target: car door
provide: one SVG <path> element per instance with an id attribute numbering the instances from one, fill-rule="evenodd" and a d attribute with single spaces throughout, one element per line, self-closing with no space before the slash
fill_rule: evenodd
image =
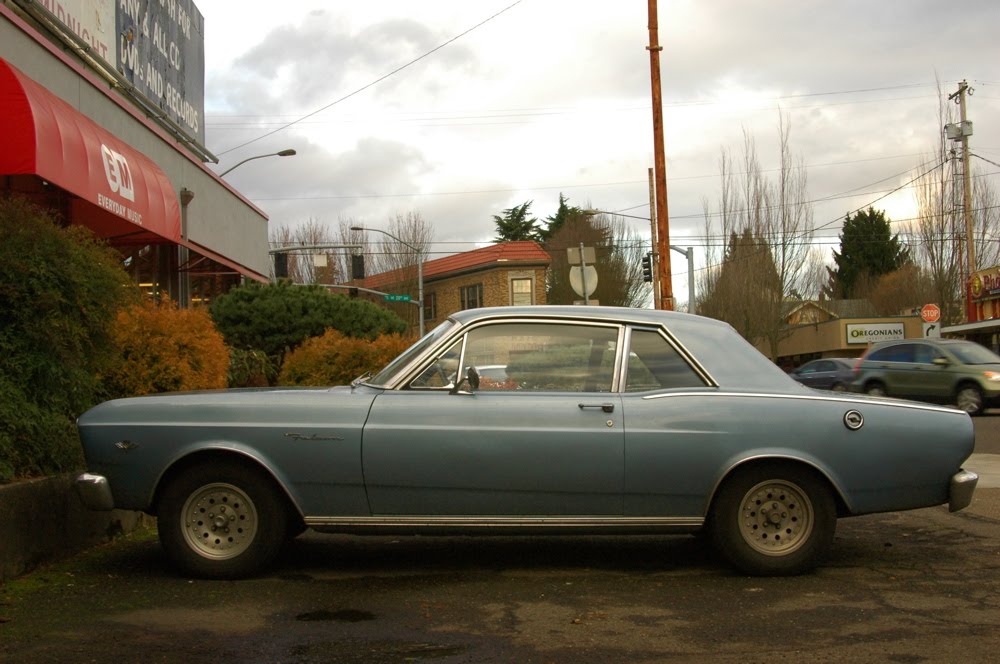
<path id="1" fill-rule="evenodd" d="M 625 513 L 627 517 L 654 517 L 700 520 L 704 513 L 706 496 L 710 495 L 720 464 L 732 451 L 722 440 L 718 430 L 727 428 L 722 422 L 729 416 L 726 410 L 713 410 L 715 402 L 705 398 L 717 389 L 689 361 L 677 345 L 659 329 L 634 328 L 627 335 L 628 358 L 623 385 L 623 405 L 626 424 Z"/>
<path id="2" fill-rule="evenodd" d="M 621 326 L 536 321 L 494 321 L 474 328 L 418 371 L 401 389 L 386 391 L 374 401 L 363 435 L 363 470 L 372 515 L 421 515 L 432 517 L 483 515 L 524 517 L 541 516 L 620 515 L 623 509 L 624 439 L 620 396 L 614 391 L 621 332 Z M 478 364 L 504 368 L 500 378 L 483 379 L 477 387 L 465 382 L 454 388 L 466 370 Z"/>

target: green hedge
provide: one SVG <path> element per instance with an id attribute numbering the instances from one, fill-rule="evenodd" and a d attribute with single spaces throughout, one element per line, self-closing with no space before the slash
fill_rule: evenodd
<path id="1" fill-rule="evenodd" d="M 120 257 L 79 226 L 63 230 L 46 212 L 18 198 L 0 196 L 0 311 L 4 312 L 0 332 L 0 482 L 20 477 L 59 473 L 78 468 L 82 460 L 74 423 L 77 416 L 103 398 L 99 372 L 115 355 L 109 335 L 116 311 L 139 295 L 122 267 Z"/>

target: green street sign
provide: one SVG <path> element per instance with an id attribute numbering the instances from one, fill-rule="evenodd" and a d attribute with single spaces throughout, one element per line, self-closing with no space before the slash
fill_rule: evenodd
<path id="1" fill-rule="evenodd" d="M 384 301 L 393 302 L 407 302 L 411 301 L 411 296 L 404 294 L 384 294 Z"/>

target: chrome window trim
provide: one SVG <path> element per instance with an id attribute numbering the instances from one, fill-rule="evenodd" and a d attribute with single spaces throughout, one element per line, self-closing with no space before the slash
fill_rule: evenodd
<path id="1" fill-rule="evenodd" d="M 707 396 L 720 397 L 762 398 L 819 401 L 848 404 L 875 405 L 936 412 L 941 412 L 958 415 L 965 415 L 964 411 L 955 408 L 893 399 L 857 398 L 847 396 L 839 397 L 805 394 L 801 395 L 777 393 L 755 392 L 731 392 L 708 390 L 700 391 L 670 392 L 647 395 L 639 397 L 645 400 L 680 397 L 696 397 L 703 398 Z"/>

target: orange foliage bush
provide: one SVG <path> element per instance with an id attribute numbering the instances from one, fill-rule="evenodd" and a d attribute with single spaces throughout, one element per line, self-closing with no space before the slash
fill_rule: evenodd
<path id="1" fill-rule="evenodd" d="M 278 379 L 278 385 L 322 386 L 347 384 L 353 379 L 368 371 L 377 372 L 413 343 L 413 339 L 396 334 L 384 335 L 372 340 L 348 337 L 333 329 L 329 329 L 321 336 L 308 339 L 299 347 L 287 355 Z"/>
<path id="2" fill-rule="evenodd" d="M 102 376 L 110 396 L 119 397 L 171 391 L 223 388 L 227 386 L 227 373 L 229 366 L 229 353 L 222 336 L 216 329 L 207 309 L 201 308 L 180 309 L 168 298 L 161 301 L 145 301 L 122 310 L 118 314 L 112 334 L 114 344 L 120 353 L 120 360 Z"/>

